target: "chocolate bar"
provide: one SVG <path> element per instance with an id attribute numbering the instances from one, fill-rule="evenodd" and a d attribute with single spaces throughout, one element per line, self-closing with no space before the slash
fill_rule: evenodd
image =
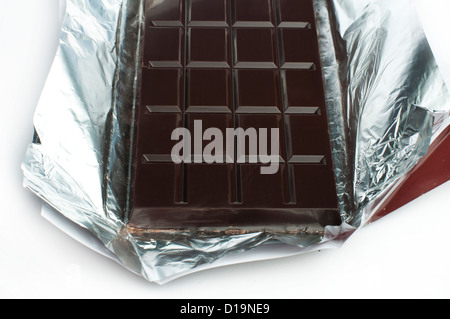
<path id="1" fill-rule="evenodd" d="M 164 232 L 242 233 L 258 231 L 298 233 L 322 233 L 326 225 L 341 225 L 333 167 L 332 155 L 313 6 L 312 0 L 147 0 L 145 4 L 145 23 L 140 102 L 137 114 L 133 174 L 132 211 L 129 217 L 129 228 L 135 231 L 153 233 Z"/>

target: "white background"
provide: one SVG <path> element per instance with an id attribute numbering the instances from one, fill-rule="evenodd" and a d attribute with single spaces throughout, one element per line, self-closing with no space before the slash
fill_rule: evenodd
<path id="1" fill-rule="evenodd" d="M 114 262 L 90 250 L 69 237 L 40 216 L 41 202 L 31 193 L 23 189 L 20 164 L 33 133 L 32 117 L 58 44 L 58 0 L 0 0 L 0 244 L 0 298 L 423 298 L 450 298 L 450 183 L 409 204 L 390 216 L 357 232 L 341 249 L 276 260 L 239 265 L 211 270 L 188 276 L 163 286 L 152 284 L 129 272 Z M 434 49 L 445 76 L 450 80 L 450 47 L 447 36 L 450 32 L 450 22 L 445 20 L 450 8 L 448 1 L 426 0 L 421 12 Z M 431 3 L 441 4 L 440 10 L 431 10 Z"/>

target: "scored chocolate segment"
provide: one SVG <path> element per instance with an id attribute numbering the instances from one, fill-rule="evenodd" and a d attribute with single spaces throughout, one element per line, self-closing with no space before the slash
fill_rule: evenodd
<path id="1" fill-rule="evenodd" d="M 235 92 L 237 99 L 237 113 L 281 113 L 281 107 L 279 104 L 280 99 L 279 90 L 278 72 L 273 70 L 261 69 L 256 70 L 239 70 L 235 71 L 236 92 Z"/>
<path id="2" fill-rule="evenodd" d="M 189 0 L 187 3 L 188 26 L 198 26 L 221 27 L 228 27 L 228 7 L 226 1 L 220 0 L 211 0 L 207 1 L 201 0 Z"/>
<path id="3" fill-rule="evenodd" d="M 146 0 L 144 44 L 140 100 L 138 111 L 133 180 L 133 207 L 129 220 L 129 227 L 146 232 L 185 231 L 199 230 L 203 233 L 215 233 L 230 230 L 239 232 L 260 231 L 276 232 L 299 231 L 317 233 L 323 232 L 325 226 L 341 224 L 337 200 L 323 84 L 312 0 Z M 172 154 L 176 145 L 178 153 Z"/>
<path id="4" fill-rule="evenodd" d="M 146 10 L 145 14 L 147 26 L 157 26 L 161 27 L 166 26 L 184 26 L 184 0 L 146 0 Z"/>
<path id="5" fill-rule="evenodd" d="M 142 90 L 141 105 L 147 107 L 150 112 L 156 112 L 167 113 L 171 112 L 180 113 L 182 112 L 182 81 L 183 71 L 176 69 L 144 69 L 142 72 L 142 81 L 152 87 L 152 90 Z"/>
<path id="6" fill-rule="evenodd" d="M 145 43 L 144 58 L 151 67 L 181 67 L 184 53 L 182 49 L 184 40 L 183 33 L 183 29 L 179 28 L 150 28 L 146 34 L 147 40 Z M 159 46 L 155 46 L 156 42 Z"/>
<path id="7" fill-rule="evenodd" d="M 238 27 L 273 27 L 273 15 L 272 0 L 248 0 L 244 1 L 238 0 L 230 0 L 232 1 L 231 5 L 234 19 L 233 26 Z"/>
<path id="8" fill-rule="evenodd" d="M 188 28 L 188 57 L 187 66 L 190 67 L 217 68 L 227 68 L 230 64 L 228 50 L 229 45 L 228 44 L 229 38 L 227 29 L 221 28 L 214 29 L 212 28 Z M 206 51 L 205 48 L 209 48 Z"/>
<path id="9" fill-rule="evenodd" d="M 274 3 L 278 6 L 277 14 L 278 12 L 278 26 L 285 28 L 299 28 L 306 27 L 310 28 L 314 23 L 314 14 L 313 1 L 293 0 L 278 0 Z"/>
<path id="10" fill-rule="evenodd" d="M 283 91 L 285 95 L 284 106 L 285 111 L 290 114 L 300 114 L 304 113 L 309 114 L 320 114 L 320 112 L 325 112 L 324 93 L 321 85 L 322 81 L 321 74 L 315 71 L 281 70 L 280 74 L 283 87 Z"/>
<path id="11" fill-rule="evenodd" d="M 187 81 L 186 80 L 187 90 L 187 113 L 232 113 L 232 84 L 231 71 L 224 69 L 219 70 L 197 69 L 191 69 L 186 71 Z"/>
<path id="12" fill-rule="evenodd" d="M 272 28 L 233 28 L 233 34 L 234 52 L 235 58 L 234 63 L 236 68 L 276 68 L 276 58 L 275 33 Z"/>
<path id="13" fill-rule="evenodd" d="M 179 114 L 159 113 L 151 116 L 144 116 L 140 123 L 139 130 L 139 134 L 144 137 L 140 139 L 140 147 L 145 151 L 142 155 L 144 162 L 148 163 L 161 162 L 172 162 L 171 153 L 172 153 L 173 143 L 171 139 L 173 130 L 183 126 L 183 116 Z"/>
<path id="14" fill-rule="evenodd" d="M 316 65 L 319 65 L 319 58 L 317 54 L 318 50 L 318 46 L 316 43 L 315 34 L 308 29 L 286 28 L 281 28 L 279 31 L 279 37 L 281 44 L 281 59 L 282 63 L 281 67 L 285 69 L 314 69 Z M 304 45 L 305 42 L 311 44 L 307 46 Z"/>

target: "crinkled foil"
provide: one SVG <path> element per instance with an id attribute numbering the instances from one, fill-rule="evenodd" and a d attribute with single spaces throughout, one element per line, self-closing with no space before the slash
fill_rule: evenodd
<path id="1" fill-rule="evenodd" d="M 416 165 L 420 158 L 426 154 L 434 131 L 441 121 L 435 119 L 449 116 L 450 104 L 450 95 L 435 60 L 421 25 L 417 11 L 411 0 L 335 0 L 327 1 L 332 22 L 332 29 L 342 94 L 348 153 L 348 168 L 353 175 L 351 188 L 353 209 L 346 220 L 353 225 L 361 225 L 368 221 L 372 213 L 369 204 L 375 201 L 382 192 L 390 187 Z"/>
<path id="2" fill-rule="evenodd" d="M 123 266 L 151 281 L 162 283 L 188 273 L 230 255 L 248 251 L 260 246 L 279 243 L 294 245 L 303 252 L 337 246 L 368 220 L 373 212 L 373 202 L 380 200 L 425 154 L 440 123 L 449 123 L 450 96 L 428 44 L 412 2 L 408 0 L 315 0 L 319 36 L 339 200 L 343 222 L 342 227 L 328 227 L 324 233 L 276 237 L 263 233 L 205 238 L 186 237 L 172 241 L 142 238 L 129 233 L 126 226 L 130 210 L 130 168 L 134 131 L 133 123 L 139 89 L 144 0 L 67 0 L 67 10 L 62 29 L 59 49 L 35 114 L 34 122 L 39 141 L 30 145 L 23 163 L 24 185 L 68 218 L 92 233 L 115 255 Z"/>

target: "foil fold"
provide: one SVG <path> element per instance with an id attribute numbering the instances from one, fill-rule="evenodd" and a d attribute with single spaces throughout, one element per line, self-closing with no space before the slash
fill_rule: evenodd
<path id="1" fill-rule="evenodd" d="M 372 203 L 381 199 L 426 153 L 435 132 L 449 120 L 450 96 L 427 41 L 412 0 L 315 0 L 316 17 L 318 30 L 338 194 L 343 224 L 339 227 L 327 227 L 324 233 L 277 236 L 262 233 L 204 238 L 189 236 L 167 240 L 150 238 L 129 232 L 131 157 L 134 138 L 134 112 L 138 104 L 144 6 L 145 0 L 67 0 L 66 14 L 61 33 L 60 45 L 51 71 L 35 114 L 34 122 L 39 141 L 30 145 L 23 162 L 24 185 L 65 216 L 97 237 L 118 259 L 123 266 L 151 281 L 162 283 L 210 265 L 228 256 L 246 252 L 258 247 L 282 244 L 297 246 L 301 252 L 337 247 L 368 220 L 374 212 Z"/>

